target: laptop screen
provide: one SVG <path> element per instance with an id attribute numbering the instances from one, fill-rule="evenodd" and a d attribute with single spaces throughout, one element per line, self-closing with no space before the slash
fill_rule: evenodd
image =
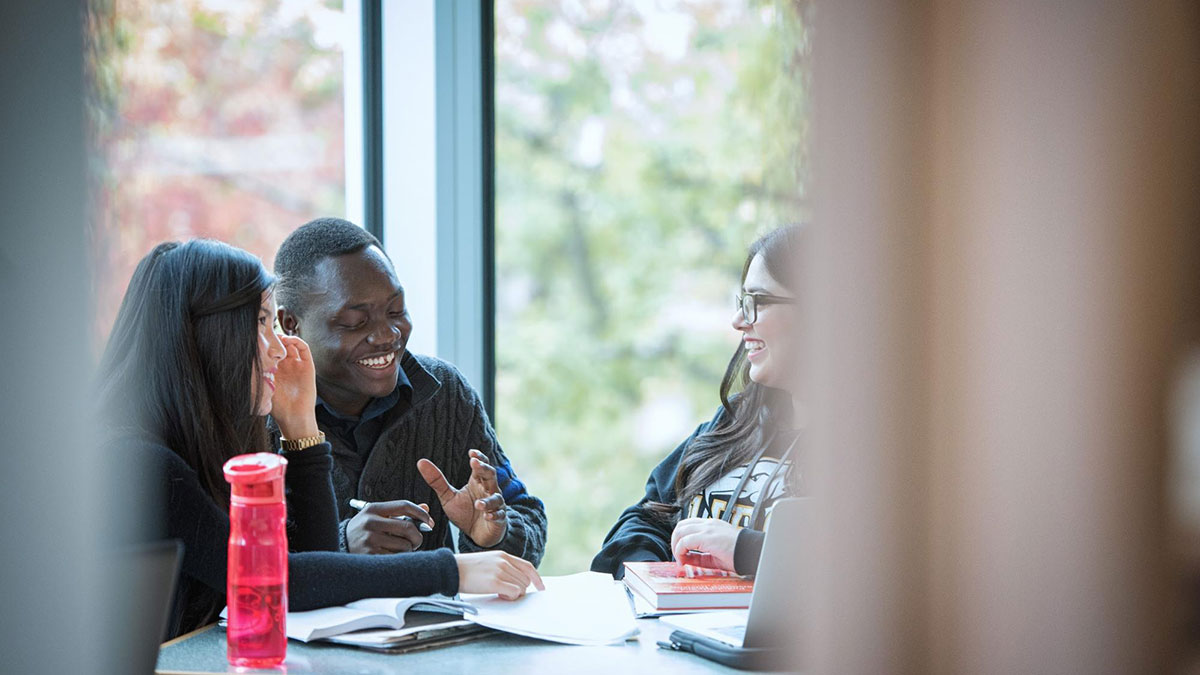
<path id="1" fill-rule="evenodd" d="M 778 500 L 771 514 L 751 601 L 743 646 L 757 648 L 782 646 L 795 643 L 802 633 L 802 622 L 809 608 L 808 587 L 812 571 L 809 562 L 811 535 L 811 505 L 806 497 Z"/>

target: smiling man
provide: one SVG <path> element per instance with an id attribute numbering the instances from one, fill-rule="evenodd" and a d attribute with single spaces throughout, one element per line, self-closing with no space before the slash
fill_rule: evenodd
<path id="1" fill-rule="evenodd" d="M 458 545 L 460 552 L 501 549 L 538 565 L 544 550 L 547 523 L 543 502 L 528 493 L 501 448 L 477 393 L 453 365 L 439 359 L 407 352 L 406 345 L 413 328 L 403 288 L 391 262 L 374 236 L 345 219 L 321 218 L 301 226 L 282 243 L 275 260 L 280 325 L 284 332 L 307 341 L 316 366 L 318 424 L 333 446 L 333 480 L 341 521 L 341 548 L 354 553 L 393 553 L 453 546 L 450 522 L 460 530 Z M 348 505 L 352 497 L 369 503 L 357 513 Z"/>

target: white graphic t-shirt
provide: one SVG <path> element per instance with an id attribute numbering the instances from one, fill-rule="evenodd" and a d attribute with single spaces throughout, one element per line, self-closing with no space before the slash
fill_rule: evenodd
<path id="1" fill-rule="evenodd" d="M 705 517 L 723 519 L 728 509 L 733 509 L 733 514 L 729 521 L 736 526 L 763 530 L 777 500 L 786 496 L 787 477 L 792 467 L 791 458 L 785 459 L 781 467 L 778 458 L 762 457 L 754 464 L 752 471 L 735 502 L 734 493 L 749 467 L 748 463 L 736 468 L 718 480 L 700 495 L 695 495 L 688 505 L 686 518 Z M 763 501 L 758 524 L 749 522 L 755 507 Z"/>

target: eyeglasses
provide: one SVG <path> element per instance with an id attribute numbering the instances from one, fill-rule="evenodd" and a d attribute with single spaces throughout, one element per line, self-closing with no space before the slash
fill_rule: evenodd
<path id="1" fill-rule="evenodd" d="M 773 304 L 794 305 L 798 303 L 796 299 L 762 293 L 737 293 L 735 297 L 735 308 L 742 313 L 743 318 L 747 324 L 755 324 L 758 318 L 759 307 Z"/>

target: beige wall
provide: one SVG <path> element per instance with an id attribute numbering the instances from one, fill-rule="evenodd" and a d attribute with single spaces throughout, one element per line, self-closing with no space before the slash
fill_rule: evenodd
<path id="1" fill-rule="evenodd" d="M 1178 657 L 1164 485 L 1168 454 L 1167 394 L 1195 318 L 1194 290 L 1200 267 L 1195 241 L 1197 177 L 1197 41 L 1200 24 L 1194 4 L 1181 2 L 1006 2 L 838 0 L 817 6 L 814 245 L 806 262 L 813 295 L 810 358 L 815 499 L 818 514 L 814 614 L 808 662 L 819 672 L 1015 673 L 1020 672 L 1163 672 Z"/>

